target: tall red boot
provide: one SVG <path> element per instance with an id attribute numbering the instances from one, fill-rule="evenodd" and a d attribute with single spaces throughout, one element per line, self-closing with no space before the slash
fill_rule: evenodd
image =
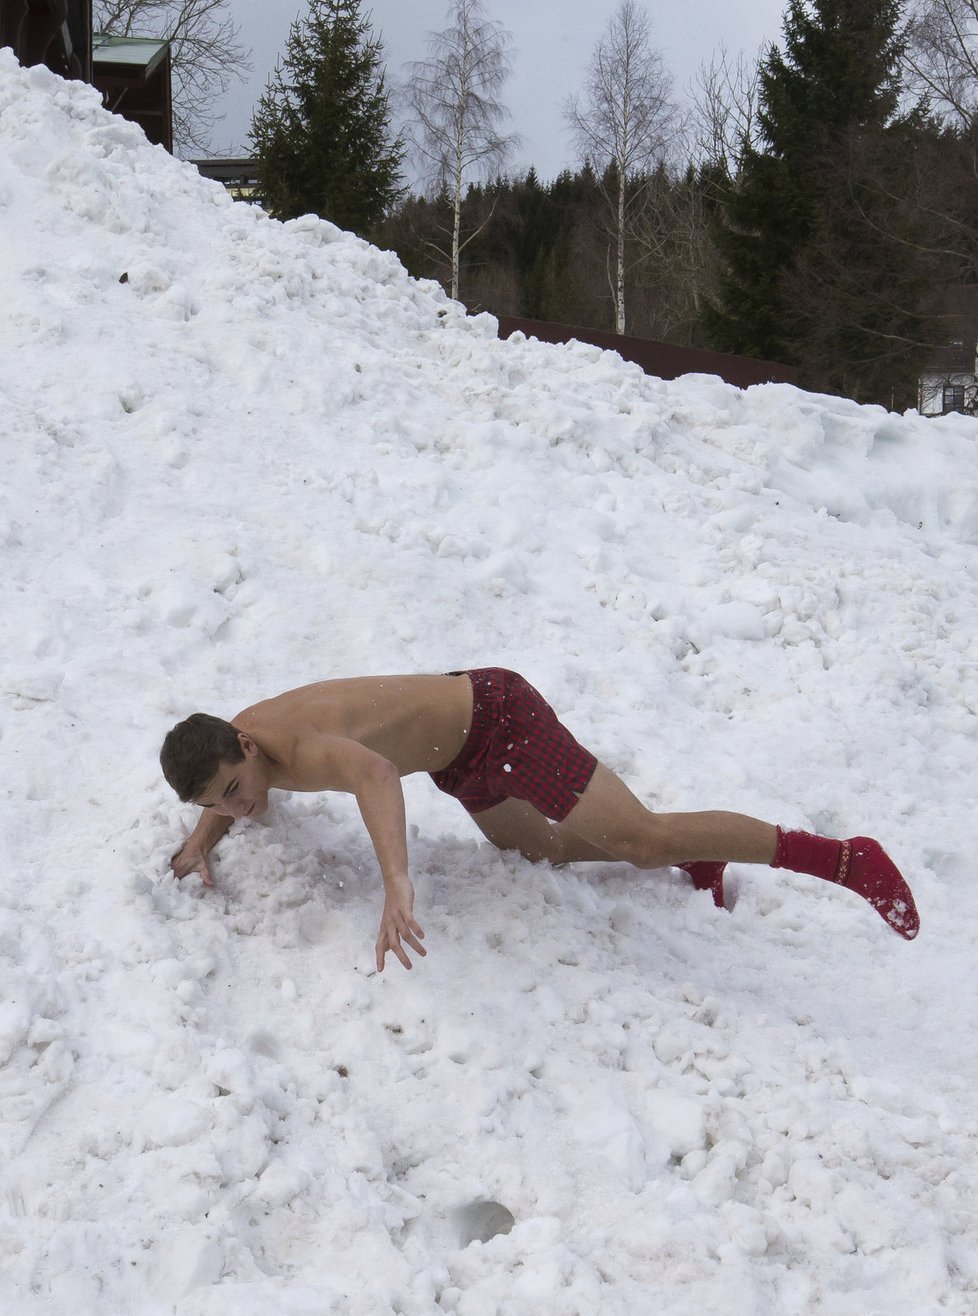
<path id="1" fill-rule="evenodd" d="M 694 886 L 698 890 L 711 890 L 715 907 L 724 908 L 723 874 L 726 866 L 725 862 L 701 861 L 691 861 L 678 866 L 691 876 Z"/>
<path id="2" fill-rule="evenodd" d="M 778 827 L 776 853 L 771 866 L 816 876 L 843 886 L 864 898 L 899 935 L 908 940 L 915 938 L 919 930 L 919 917 L 912 894 L 901 874 L 877 841 L 867 837 L 856 837 L 840 841 L 799 831 L 788 831 Z"/>

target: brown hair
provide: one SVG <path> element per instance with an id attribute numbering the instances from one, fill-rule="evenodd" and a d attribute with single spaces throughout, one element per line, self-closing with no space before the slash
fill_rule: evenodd
<path id="1" fill-rule="evenodd" d="M 164 777 L 183 802 L 195 801 L 205 790 L 216 774 L 222 762 L 236 763 L 245 757 L 238 738 L 238 730 L 227 721 L 205 713 L 194 713 L 171 729 L 164 740 L 160 755 L 160 761 Z"/>

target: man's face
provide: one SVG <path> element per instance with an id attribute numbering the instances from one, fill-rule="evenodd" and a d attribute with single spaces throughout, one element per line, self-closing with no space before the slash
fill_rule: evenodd
<path id="1" fill-rule="evenodd" d="M 239 739 L 245 757 L 235 762 L 222 761 L 215 776 L 195 804 L 234 819 L 256 816 L 264 812 L 268 803 L 268 787 L 258 747 L 250 737 L 241 732 Z"/>

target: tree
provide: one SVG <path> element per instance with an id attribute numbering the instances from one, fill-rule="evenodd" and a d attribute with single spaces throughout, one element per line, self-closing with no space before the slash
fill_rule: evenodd
<path id="1" fill-rule="evenodd" d="M 682 345 L 698 345 L 701 312 L 715 291 L 717 256 L 711 233 L 712 186 L 704 172 L 690 165 L 682 176 L 673 176 L 663 165 L 647 182 L 647 198 L 635 228 L 633 243 L 639 254 L 629 292 L 633 332 Z"/>
<path id="2" fill-rule="evenodd" d="M 462 208 L 466 183 L 473 177 L 488 177 L 500 168 L 519 137 L 503 134 L 499 126 L 508 113 L 498 98 L 511 70 L 511 38 L 500 24 L 485 18 L 481 0 L 455 0 L 450 11 L 451 25 L 441 32 L 429 34 L 429 58 L 413 63 L 406 93 L 413 118 L 412 135 L 431 195 L 446 193 L 451 203 L 450 249 L 443 254 L 450 264 L 450 296 L 459 297 L 460 253 L 476 234 L 462 238 Z"/>
<path id="3" fill-rule="evenodd" d="M 93 0 L 93 29 L 103 34 L 121 36 L 150 36 L 170 43 L 173 84 L 172 97 L 174 138 L 180 150 L 194 149 L 208 151 L 212 130 L 219 117 L 213 107 L 234 78 L 243 79 L 252 69 L 243 47 L 238 42 L 238 28 L 227 11 L 229 0 Z"/>
<path id="4" fill-rule="evenodd" d="M 954 284 L 973 285 L 978 281 L 978 0 L 912 0 L 909 9 L 905 71 L 909 85 L 926 99 L 929 107 L 941 126 L 928 161 L 927 198 L 933 214 L 943 219 L 943 244 L 960 255 L 959 270 L 948 279 Z M 953 309 L 947 308 L 953 322 Z"/>
<path id="5" fill-rule="evenodd" d="M 692 149 L 696 160 L 711 170 L 720 169 L 733 178 L 739 170 L 745 148 L 757 145 L 757 124 L 760 66 L 764 53 L 764 46 L 753 61 L 748 61 L 741 52 L 734 62 L 722 44 L 708 66 L 702 64 L 696 74 L 691 121 Z"/>
<path id="6" fill-rule="evenodd" d="M 359 16 L 360 0 L 310 0 L 305 22 L 293 21 L 282 64 L 278 65 L 254 114 L 251 129 L 260 192 L 267 210 L 283 220 L 312 212 L 360 235 L 366 235 L 382 218 L 400 194 L 399 179 L 403 149 L 400 141 L 391 139 L 389 102 L 382 68 L 380 43 L 369 38 L 369 22 Z"/>
<path id="7" fill-rule="evenodd" d="M 639 210 L 645 193 L 639 180 L 651 173 L 656 157 L 664 155 L 676 126 L 671 79 L 665 70 L 661 55 L 651 47 L 649 18 L 634 0 L 622 0 L 593 54 L 587 75 L 583 100 L 575 96 L 566 103 L 564 111 L 582 158 L 590 161 L 604 181 L 604 192 L 611 214 L 615 253 L 612 287 L 617 332 L 624 333 L 626 324 L 625 292 L 626 244 L 632 215 Z"/>
<path id="8" fill-rule="evenodd" d="M 931 108 L 938 116 L 966 129 L 978 119 L 978 0 L 913 0 L 910 9 L 905 60 L 909 84 L 926 95 Z"/>
<path id="9" fill-rule="evenodd" d="M 784 23 L 784 51 L 774 46 L 762 64 L 758 146 L 746 144 L 739 174 L 725 189 L 717 242 L 723 262 L 717 303 L 704 317 L 714 347 L 794 363 L 804 385 L 888 404 L 912 370 L 915 356 L 926 349 L 926 300 L 935 272 L 923 215 L 908 185 L 925 119 L 917 108 L 902 112 L 900 0 L 792 0 Z"/>

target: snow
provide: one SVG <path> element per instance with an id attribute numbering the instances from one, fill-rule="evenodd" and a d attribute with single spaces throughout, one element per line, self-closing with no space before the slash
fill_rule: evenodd
<path id="1" fill-rule="evenodd" d="M 978 545 L 977 424 L 960 416 L 928 421 L 769 384 L 742 392 L 706 376 L 664 382 L 591 347 L 508 340 L 368 245 L 312 217 L 281 225 L 242 205 L 102 110 L 94 91 L 17 64 L 0 50 L 0 617 L 0 1305 L 6 1316 L 386 1316 L 626 1316 L 636 1312 L 853 1316 L 974 1312 L 978 1303 L 978 995 L 975 988 Z M 616 864 L 555 871 L 491 849 L 456 804 L 422 778 L 406 779 L 413 868 L 429 956 L 410 973 L 372 970 L 380 881 L 354 802 L 341 796 L 279 796 L 266 818 L 237 825 L 220 847 L 215 893 L 166 871 L 195 815 L 162 782 L 155 755 L 167 727 L 197 707 L 228 716 L 261 697 L 325 676 L 491 665 L 514 666 L 540 687 L 578 736 L 657 808 L 728 807 L 835 835 L 876 834 L 908 875 L 922 914 L 921 937 L 905 944 L 862 901 L 825 883 L 763 868 L 733 867 L 728 912 L 674 869 L 642 875 Z"/>

